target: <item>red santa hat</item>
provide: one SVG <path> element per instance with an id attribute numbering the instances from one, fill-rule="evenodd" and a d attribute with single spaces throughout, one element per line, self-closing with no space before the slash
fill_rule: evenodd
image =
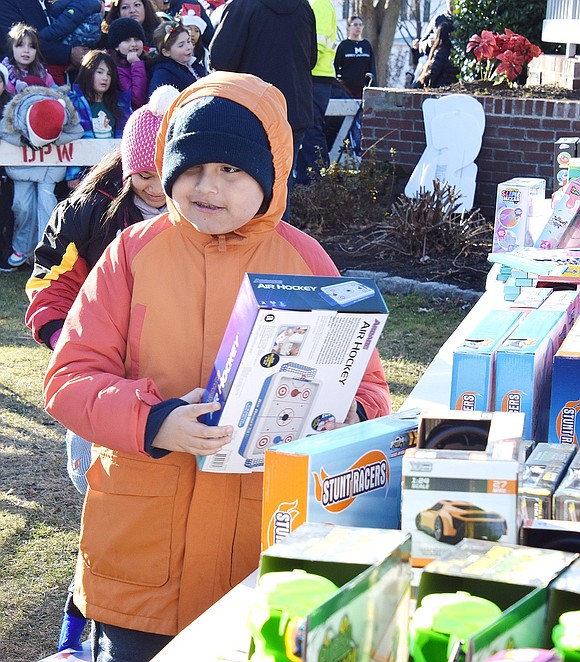
<path id="1" fill-rule="evenodd" d="M 180 15 L 182 24 L 187 27 L 192 26 L 197 26 L 201 34 L 206 30 L 206 23 L 201 16 L 201 9 L 200 5 L 188 3 L 183 3 Z"/>
<path id="2" fill-rule="evenodd" d="M 38 101 L 32 104 L 27 112 L 26 119 L 29 141 L 33 147 L 40 148 L 57 140 L 61 133 L 66 119 L 64 101 L 59 99 L 46 98 Z"/>

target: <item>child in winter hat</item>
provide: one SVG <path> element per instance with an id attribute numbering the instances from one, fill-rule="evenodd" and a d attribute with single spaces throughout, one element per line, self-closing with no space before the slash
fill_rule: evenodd
<path id="1" fill-rule="evenodd" d="M 141 25 L 134 19 L 128 17 L 115 19 L 109 26 L 108 31 L 108 46 L 110 50 L 115 50 L 121 42 L 128 40 L 132 38 L 145 42 L 145 34 Z"/>
<path id="2" fill-rule="evenodd" d="M 200 472 L 195 456 L 219 454 L 232 440 L 235 425 L 204 425 L 202 415 L 219 410 L 219 402 L 200 402 L 245 273 L 339 276 L 337 268 L 317 241 L 280 220 L 286 206 L 288 178 L 292 164 L 292 134 L 283 93 L 253 75 L 217 71 L 185 89 L 165 113 L 158 133 L 155 162 L 168 198 L 168 212 L 126 229 L 112 242 L 80 291 L 68 315 L 45 378 L 44 394 L 47 411 L 62 423 L 89 436 L 95 444 L 89 484 L 83 507 L 82 533 L 75 577 L 75 601 L 84 615 L 99 622 L 92 640 L 95 660 L 106 651 L 112 661 L 126 659 L 116 651 L 144 650 L 150 660 L 177 634 L 259 565 L 262 475 Z M 375 351 L 356 395 L 357 410 L 344 423 L 386 415 L 390 409 L 389 394 L 379 356 Z M 111 540 L 115 543 L 114 573 L 111 569 Z"/>
<path id="3" fill-rule="evenodd" d="M 180 93 L 177 89 L 169 85 L 165 85 L 156 89 L 147 105 L 143 106 L 131 114 L 124 129 L 121 144 L 121 150 L 123 170 L 123 180 L 136 173 L 147 172 L 155 172 L 155 140 L 165 111 L 172 101 Z"/>

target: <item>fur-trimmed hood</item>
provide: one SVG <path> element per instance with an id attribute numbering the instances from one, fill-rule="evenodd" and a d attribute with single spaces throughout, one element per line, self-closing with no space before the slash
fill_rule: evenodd
<path id="1" fill-rule="evenodd" d="M 0 138 L 12 144 L 20 145 L 30 143 L 26 119 L 28 111 L 33 104 L 47 98 L 62 100 L 65 105 L 65 123 L 61 133 L 55 142 L 57 144 L 64 144 L 83 137 L 84 132 L 80 122 L 78 114 L 67 94 L 69 89 L 66 85 L 58 88 L 49 88 L 41 86 L 29 86 L 23 91 L 15 95 L 6 105 L 0 127 Z"/>

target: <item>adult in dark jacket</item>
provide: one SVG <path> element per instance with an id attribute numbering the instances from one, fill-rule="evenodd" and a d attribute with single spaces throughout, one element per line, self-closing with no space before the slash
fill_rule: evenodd
<path id="1" fill-rule="evenodd" d="M 336 76 L 346 87 L 352 96 L 358 99 L 362 98 L 362 91 L 365 86 L 376 79 L 376 70 L 374 53 L 370 42 L 362 37 L 363 23 L 362 18 L 357 15 L 351 15 L 348 20 L 348 38 L 344 40 L 338 45 L 334 61 Z M 370 73 L 371 79 L 367 78 Z"/>
<path id="2" fill-rule="evenodd" d="M 317 40 L 314 14 L 307 0 L 234 0 L 227 6 L 210 47 L 210 64 L 213 69 L 253 74 L 274 85 L 284 93 L 288 108 L 288 119 L 292 129 L 295 155 L 307 128 L 311 125 L 313 100 L 311 72 L 317 61 Z"/>
<path id="3" fill-rule="evenodd" d="M 0 54 L 7 55 L 6 48 L 6 37 L 12 25 L 21 22 L 36 28 L 38 32 L 49 25 L 48 15 L 41 0 L 0 0 Z M 83 57 L 88 49 L 82 46 L 69 46 L 60 41 L 40 38 L 41 51 L 44 61 L 49 65 L 70 65 L 74 68 L 78 68 Z"/>

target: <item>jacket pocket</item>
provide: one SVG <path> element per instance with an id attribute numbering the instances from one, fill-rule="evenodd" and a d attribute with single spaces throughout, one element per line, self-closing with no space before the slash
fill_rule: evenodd
<path id="1" fill-rule="evenodd" d="M 83 515 L 80 545 L 80 550 L 85 562 L 93 575 L 143 586 L 157 587 L 163 585 L 169 578 L 175 494 L 177 490 L 179 467 L 122 455 L 101 448 L 98 456 L 87 473 L 90 489 L 87 494 Z"/>

